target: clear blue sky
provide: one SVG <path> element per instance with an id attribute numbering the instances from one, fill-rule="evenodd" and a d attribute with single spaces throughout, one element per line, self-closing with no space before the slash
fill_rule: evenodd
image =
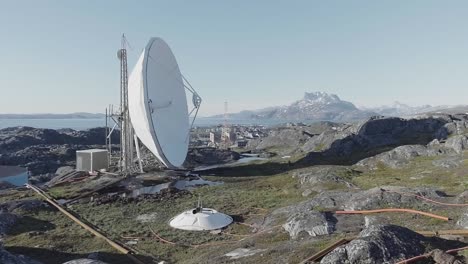
<path id="1" fill-rule="evenodd" d="M 396 100 L 413 105 L 426 104 L 468 104 L 468 1 L 462 1 L 257 1 L 115 1 L 111 0 L 49 1 L 30 1 L 12 0 L 0 2 L 0 113 L 30 113 L 103 112 L 106 104 L 118 102 L 119 80 L 119 63 L 116 56 L 121 34 L 125 32 L 134 50 L 129 51 L 130 70 L 139 53 L 151 36 L 159 36 L 165 39 L 173 49 L 181 69 L 204 99 L 201 114 L 206 115 L 223 112 L 223 101 L 228 100 L 230 111 L 287 104 L 302 97 L 305 91 L 323 91 L 333 93 L 360 106 L 372 106 L 391 103 Z"/>

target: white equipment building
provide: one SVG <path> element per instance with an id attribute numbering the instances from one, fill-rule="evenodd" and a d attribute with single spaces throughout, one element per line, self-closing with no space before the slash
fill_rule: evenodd
<path id="1" fill-rule="evenodd" d="M 107 169 L 108 165 L 108 157 L 107 150 L 103 149 L 90 149 L 86 150 L 82 150 L 76 151 L 76 171 L 98 171 L 102 169 Z"/>

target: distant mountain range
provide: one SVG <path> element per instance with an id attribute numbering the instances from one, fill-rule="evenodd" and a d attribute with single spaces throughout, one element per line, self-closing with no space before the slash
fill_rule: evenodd
<path id="1" fill-rule="evenodd" d="M 411 106 L 395 101 L 392 105 L 388 105 L 376 107 L 367 108 L 363 106 L 361 109 L 378 113 L 384 116 L 407 116 L 430 112 L 434 112 L 446 109 L 451 108 L 451 106 L 433 106 L 429 105 L 415 106 Z"/>
<path id="2" fill-rule="evenodd" d="M 91 113 L 77 112 L 79 113 L 59 114 L 47 114 L 49 113 L 41 114 L 0 114 L 0 119 L 98 119 L 105 118 L 105 115 L 100 113 Z"/>
<path id="3" fill-rule="evenodd" d="M 468 113 L 468 105 L 452 106 L 436 106 L 426 105 L 413 107 L 396 101 L 392 105 L 376 107 L 356 107 L 353 103 L 342 100 L 336 95 L 323 92 L 306 92 L 302 99 L 285 106 L 276 106 L 255 110 L 246 110 L 236 113 L 229 113 L 229 119 L 256 120 L 314 121 L 331 121 L 340 122 L 361 120 L 377 115 L 403 117 L 412 116 L 425 113 Z M 106 115 L 99 113 L 91 113 L 77 112 L 79 113 L 61 114 L 0 114 L 0 119 L 102 119 Z M 223 118 L 223 114 L 207 117 L 210 118 Z"/>
<path id="4" fill-rule="evenodd" d="M 393 105 L 370 108 L 359 108 L 350 102 L 342 100 L 336 95 L 323 92 L 306 92 L 303 98 L 287 106 L 278 106 L 255 110 L 246 110 L 236 113 L 229 113 L 229 119 L 252 119 L 257 120 L 272 119 L 298 121 L 332 121 L 339 122 L 361 120 L 369 117 L 378 115 L 402 117 L 431 112 L 468 112 L 468 106 L 434 106 L 426 105 L 413 107 L 396 101 Z M 224 115 L 216 115 L 211 118 L 222 118 Z"/>

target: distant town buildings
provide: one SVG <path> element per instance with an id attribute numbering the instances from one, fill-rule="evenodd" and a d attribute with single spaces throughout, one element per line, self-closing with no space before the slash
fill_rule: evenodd
<path id="1" fill-rule="evenodd" d="M 214 147 L 221 148 L 230 147 L 245 148 L 250 140 L 254 140 L 268 135 L 269 130 L 262 126 L 258 126 L 252 125 L 253 126 L 243 125 L 233 125 L 227 128 L 223 126 L 219 125 L 218 126 L 208 127 L 195 127 L 192 132 L 191 140 L 190 145 L 193 147 Z"/>

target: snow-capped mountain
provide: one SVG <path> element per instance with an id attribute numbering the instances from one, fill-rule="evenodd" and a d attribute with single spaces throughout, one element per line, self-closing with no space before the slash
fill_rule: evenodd
<path id="1" fill-rule="evenodd" d="M 249 111 L 242 111 L 238 113 L 229 114 L 230 118 L 241 119 L 272 119 L 298 121 L 315 120 L 342 121 L 359 120 L 378 114 L 373 112 L 359 109 L 353 104 L 350 102 L 341 100 L 337 95 L 323 92 L 314 92 L 308 93 L 306 92 L 303 98 L 287 106 L 272 107 L 264 109 Z M 220 117 L 219 115 L 214 117 Z"/>
<path id="2" fill-rule="evenodd" d="M 443 109 L 450 107 L 448 106 L 433 106 L 429 105 L 415 106 L 411 106 L 395 101 L 392 105 L 388 105 L 370 108 L 361 108 L 361 109 L 374 112 L 384 116 L 394 116 L 401 117 L 414 115 L 422 113 L 431 112 L 437 111 Z"/>
<path id="3" fill-rule="evenodd" d="M 353 103 L 342 100 L 336 95 L 323 92 L 306 92 L 302 99 L 298 100 L 287 106 L 277 106 L 256 110 L 246 110 L 236 113 L 229 114 L 230 119 L 255 119 L 253 120 L 272 119 L 290 121 L 333 121 L 340 122 L 360 120 L 379 115 L 386 116 L 404 117 L 427 113 L 452 113 L 467 112 L 468 106 L 464 105 L 458 106 L 437 106 L 425 105 L 413 107 L 399 102 L 395 102 L 391 105 L 370 108 L 362 107 L 356 107 Z M 224 115 L 216 115 L 215 118 L 222 118 Z"/>
<path id="4" fill-rule="evenodd" d="M 303 98 L 291 104 L 291 105 L 279 108 L 274 114 L 274 118 L 279 119 L 308 120 L 332 120 L 337 121 L 342 119 L 343 115 L 345 115 L 350 119 L 359 119 L 362 117 L 367 117 L 372 114 L 359 110 L 355 105 L 350 102 L 344 101 L 334 94 L 329 94 L 322 92 L 316 92 L 308 93 L 306 92 Z"/>

